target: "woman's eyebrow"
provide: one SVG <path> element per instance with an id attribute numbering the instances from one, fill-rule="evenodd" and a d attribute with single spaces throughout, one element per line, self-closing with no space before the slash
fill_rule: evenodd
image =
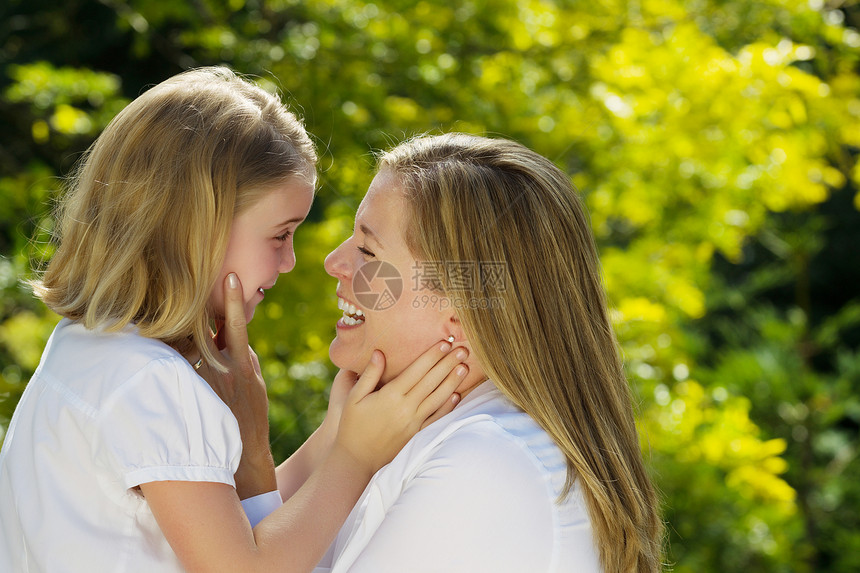
<path id="1" fill-rule="evenodd" d="M 372 229 L 365 224 L 360 224 L 359 227 L 360 231 L 366 236 L 367 236 L 373 240 L 380 245 L 384 244 L 380 240 L 378 236 L 372 231 Z"/>

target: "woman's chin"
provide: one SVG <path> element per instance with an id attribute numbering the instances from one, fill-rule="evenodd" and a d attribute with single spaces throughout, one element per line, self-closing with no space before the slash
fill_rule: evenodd
<path id="1" fill-rule="evenodd" d="M 369 362 L 369 358 L 364 360 L 360 360 L 355 355 L 348 353 L 339 340 L 335 338 L 330 345 L 329 350 L 329 357 L 332 363 L 339 369 L 352 371 L 361 374 L 364 370 Z"/>
<path id="2" fill-rule="evenodd" d="M 344 356 L 336 347 L 336 343 L 333 342 L 329 350 L 329 356 L 331 361 L 337 368 L 357 373 L 359 376 L 366 370 L 370 363 L 370 356 L 364 356 L 360 357 L 354 356 Z M 397 376 L 398 372 L 394 372 L 386 365 L 377 385 L 377 389 L 381 387 Z"/>

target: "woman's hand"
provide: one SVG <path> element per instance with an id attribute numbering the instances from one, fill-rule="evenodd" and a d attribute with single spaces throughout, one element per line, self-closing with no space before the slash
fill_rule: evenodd
<path id="1" fill-rule="evenodd" d="M 269 442 L 268 399 L 257 356 L 248 344 L 247 327 L 243 303 L 241 285 L 237 276 L 232 272 L 225 279 L 225 317 L 223 323 L 219 324 L 215 339 L 208 341 L 212 353 L 220 356 L 228 371 L 223 373 L 205 363 L 197 370 L 233 413 L 238 422 L 243 446 L 242 456 L 239 467 L 235 475 L 236 489 L 241 500 L 276 489 L 274 465 Z"/>
<path id="2" fill-rule="evenodd" d="M 459 397 L 453 393 L 468 372 L 467 366 L 461 363 L 468 357 L 468 351 L 461 347 L 453 351 L 450 342 L 440 342 L 417 359 L 398 376 L 379 389 L 375 390 L 385 366 L 385 357 L 378 349 L 372 354 L 370 363 L 347 394 L 332 450 L 340 450 L 347 454 L 372 475 L 394 457 L 412 436 L 425 426 L 452 410 Z M 342 372 L 339 376 L 348 376 Z"/>

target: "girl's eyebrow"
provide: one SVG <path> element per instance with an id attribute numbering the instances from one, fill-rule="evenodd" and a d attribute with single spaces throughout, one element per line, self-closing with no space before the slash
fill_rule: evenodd
<path id="1" fill-rule="evenodd" d="M 278 228 L 286 226 L 293 223 L 300 223 L 304 221 L 304 217 L 295 217 L 290 219 L 289 219 L 282 222 L 273 226 L 273 228 Z"/>

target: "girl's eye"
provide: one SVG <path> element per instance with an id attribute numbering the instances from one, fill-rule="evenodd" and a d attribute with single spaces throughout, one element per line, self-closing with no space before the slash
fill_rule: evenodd
<path id="1" fill-rule="evenodd" d="M 281 235 L 275 237 L 275 239 L 281 242 L 284 242 L 293 234 L 289 231 L 287 231 Z"/>
<path id="2" fill-rule="evenodd" d="M 358 246 L 357 248 L 359 252 L 361 252 L 364 256 L 371 257 L 375 257 L 375 254 L 363 246 Z"/>

